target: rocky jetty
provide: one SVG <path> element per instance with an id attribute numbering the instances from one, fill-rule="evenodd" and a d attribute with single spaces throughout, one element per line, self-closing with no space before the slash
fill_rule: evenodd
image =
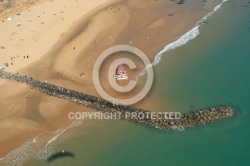
<path id="1" fill-rule="evenodd" d="M 19 82 L 21 83 L 25 83 L 35 89 L 45 94 L 68 100 L 94 109 L 103 113 L 107 113 L 119 115 L 121 119 L 132 121 L 142 124 L 146 124 L 156 128 L 163 129 L 182 129 L 192 127 L 196 125 L 200 125 L 209 123 L 234 116 L 236 113 L 234 109 L 230 107 L 226 106 L 215 107 L 198 111 L 186 113 L 187 114 L 176 114 L 174 113 L 166 114 L 166 116 L 157 116 L 156 117 L 157 113 L 146 110 L 144 110 L 130 106 L 117 104 L 107 100 L 79 92 L 61 87 L 44 82 L 39 81 L 35 80 L 30 77 L 25 76 L 8 72 L 2 70 L 0 73 L 1 78 Z M 130 116 L 134 114 L 136 116 Z"/>

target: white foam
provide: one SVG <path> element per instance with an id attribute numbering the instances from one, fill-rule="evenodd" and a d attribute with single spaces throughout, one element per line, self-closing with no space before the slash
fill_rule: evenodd
<path id="1" fill-rule="evenodd" d="M 176 48 L 181 46 L 185 44 L 189 41 L 193 39 L 199 35 L 199 25 L 198 25 L 182 36 L 177 40 L 175 42 L 171 43 L 168 45 L 156 55 L 153 63 L 151 64 L 154 66 L 158 64 L 160 62 L 162 54 L 168 51 Z"/>
<path id="2" fill-rule="evenodd" d="M 144 75 L 149 68 L 154 66 L 158 64 L 161 60 L 161 58 L 163 54 L 164 53 L 168 51 L 176 48 L 186 44 L 187 43 L 191 40 L 195 38 L 199 35 L 199 25 L 198 25 L 192 29 L 188 32 L 186 33 L 177 40 L 175 42 L 171 43 L 168 45 L 155 56 L 154 61 L 153 63 L 145 67 L 145 69 L 139 74 L 140 76 Z"/>
<path id="3" fill-rule="evenodd" d="M 56 136 L 49 140 L 47 144 L 44 146 L 46 147 L 50 144 L 57 140 L 59 136 L 65 132 L 67 130 L 73 127 L 75 127 L 81 124 L 83 122 L 79 120 L 74 121 L 71 125 L 70 125 L 66 128 L 62 130 L 62 129 L 57 130 L 56 132 Z"/>
<path id="4" fill-rule="evenodd" d="M 46 147 L 53 142 L 56 141 L 59 136 L 64 133 L 65 129 L 61 130 L 58 130 L 55 132 L 59 134 L 56 134 L 56 136 L 49 140 L 45 146 Z"/>
<path id="5" fill-rule="evenodd" d="M 27 160 L 33 158 L 41 158 L 45 156 L 48 156 L 53 152 L 49 149 L 44 149 L 38 145 L 34 144 L 32 140 L 30 140 L 28 141 L 20 147 L 11 152 L 3 158 L 0 160 L 0 164 L 3 165 L 9 166 L 12 165 L 18 166 L 22 166 L 22 163 Z"/>
<path id="6" fill-rule="evenodd" d="M 61 135 L 67 130 L 73 127 L 77 126 L 81 124 L 81 121 L 74 121 L 72 124 L 65 129 L 58 130 L 56 131 L 56 135 L 47 142 L 45 146 L 38 145 L 36 140 L 39 140 L 39 136 L 35 138 L 28 141 L 20 147 L 14 150 L 4 157 L 0 159 L 0 164 L 9 165 L 21 166 L 24 161 L 32 158 L 45 159 L 50 155 L 53 153 L 53 147 L 48 145 L 50 145 L 57 140 L 60 135 Z M 145 69 L 138 75 L 140 76 L 144 75 L 146 73 L 147 69 L 156 65 L 161 61 L 162 54 L 168 51 L 176 48 L 186 44 L 187 43 L 191 40 L 195 38 L 199 35 L 199 28 L 202 22 L 210 17 L 214 13 L 220 9 L 224 2 L 229 1 L 227 0 L 223 0 L 221 4 L 217 5 L 212 12 L 209 13 L 199 21 L 195 27 L 186 33 L 177 40 L 175 42 L 171 43 L 168 45 L 155 56 L 154 61 L 153 63 L 145 67 Z"/>
<path id="7" fill-rule="evenodd" d="M 174 42 L 169 44 L 155 56 L 153 63 L 149 65 L 147 65 L 139 75 L 139 76 L 143 76 L 147 72 L 149 68 L 154 66 L 160 63 L 162 55 L 168 51 L 176 48 L 186 44 L 187 43 L 191 40 L 195 38 L 200 34 L 199 29 L 203 22 L 204 21 L 208 19 L 208 17 L 212 16 L 214 13 L 220 9 L 224 2 L 229 1 L 227 0 L 223 0 L 222 2 L 213 9 L 213 11 L 207 14 L 199 21 L 197 23 L 195 27 L 186 33 L 177 40 Z"/>
<path id="8" fill-rule="evenodd" d="M 212 12 L 210 12 L 207 14 L 199 21 L 198 22 L 197 24 L 201 24 L 202 23 L 215 13 L 217 11 L 221 8 L 224 2 L 229 1 L 227 0 L 223 0 L 220 4 L 215 7 Z"/>
<path id="9" fill-rule="evenodd" d="M 60 129 L 52 133 L 45 133 L 38 136 L 32 139 L 31 139 L 25 143 L 20 147 L 14 150 L 8 154 L 0 160 L 0 165 L 4 165 L 8 166 L 13 165 L 18 166 L 22 166 L 23 162 L 28 160 L 31 159 L 45 159 L 53 153 L 54 145 L 57 145 L 55 144 L 51 144 L 54 142 L 58 139 L 60 135 L 66 131 L 83 123 L 82 122 L 81 120 L 77 120 L 72 123 L 66 128 L 64 129 Z M 55 136 L 48 141 L 43 139 L 47 138 L 46 137 L 46 134 L 54 134 Z"/>

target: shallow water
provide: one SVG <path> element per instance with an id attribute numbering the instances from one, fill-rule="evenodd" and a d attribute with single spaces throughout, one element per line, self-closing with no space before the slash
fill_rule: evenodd
<path id="1" fill-rule="evenodd" d="M 185 45 L 164 54 L 160 63 L 154 67 L 156 76 L 153 89 L 150 94 L 155 100 L 153 104 L 159 105 L 159 111 L 176 111 L 185 112 L 213 106 L 224 105 L 228 105 L 237 109 L 238 113 L 237 117 L 212 124 L 204 126 L 200 126 L 182 131 L 162 131 L 155 129 L 120 120 L 99 120 L 94 124 L 83 130 L 73 137 L 64 141 L 57 146 L 53 151 L 59 151 L 63 149 L 74 153 L 75 158 L 63 158 L 52 162 L 48 164 L 46 160 L 33 160 L 26 165 L 48 165 L 55 166 L 82 165 L 86 166 L 97 165 L 107 166 L 150 165 L 198 165 L 249 165 L 250 135 L 249 131 L 250 117 L 248 113 L 250 109 L 250 89 L 249 85 L 250 81 L 250 3 L 246 0 L 233 1 L 233 0 L 225 3 L 221 9 L 208 20 L 207 24 L 200 26 L 200 35 Z"/>

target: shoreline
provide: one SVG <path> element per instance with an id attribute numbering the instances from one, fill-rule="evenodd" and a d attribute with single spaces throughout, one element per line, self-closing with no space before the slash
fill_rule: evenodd
<path id="1" fill-rule="evenodd" d="M 188 128 L 203 124 L 210 123 L 227 118 L 232 117 L 236 115 L 236 111 L 232 108 L 228 106 L 213 107 L 192 112 L 180 115 L 178 119 L 172 119 L 170 114 L 163 117 L 152 119 L 148 118 L 153 116 L 153 111 L 145 110 L 128 105 L 124 105 L 117 103 L 113 103 L 104 99 L 94 96 L 87 94 L 82 93 L 62 87 L 56 86 L 52 84 L 41 82 L 28 77 L 3 71 L 0 71 L 1 78 L 21 83 L 25 83 L 40 92 L 47 95 L 52 96 L 80 104 L 100 112 L 105 113 L 116 113 L 120 114 L 120 118 L 125 120 L 134 121 L 141 124 L 146 124 L 159 129 L 171 129 L 175 130 Z M 144 114 L 143 118 L 138 118 L 139 116 L 134 120 L 132 116 L 127 117 L 126 113 L 136 113 L 138 116 L 140 113 Z"/>
<path id="2" fill-rule="evenodd" d="M 0 20 L 3 20 L 12 15 L 17 14 L 21 14 L 19 13 L 26 9 L 34 5 L 38 5 L 37 4 L 45 2 L 47 0 L 40 0 L 28 1 L 24 1 L 20 0 L 20 2 L 17 0 L 19 2 L 8 1 L 10 2 L 5 2 L 5 0 L 2 0 L 4 1 L 0 3 L 0 4 L 8 8 L 3 9 L 5 8 L 0 8 Z"/>
<path id="3" fill-rule="evenodd" d="M 149 111 L 136 108 L 130 106 L 122 105 L 115 105 L 103 99 L 92 96 L 74 91 L 35 80 L 16 74 L 1 71 L 0 74 L 2 78 L 17 82 L 24 83 L 43 93 L 48 95 L 57 97 L 74 102 L 78 103 L 95 110 L 103 113 L 107 113 L 119 115 L 119 120 L 125 120 L 145 125 L 159 129 L 168 130 L 168 129 L 181 131 L 186 129 L 200 125 L 203 125 L 211 123 L 236 116 L 236 112 L 232 107 L 226 106 L 213 107 L 196 111 L 180 114 L 180 117 L 177 119 L 172 119 L 170 114 L 166 114 L 158 118 L 154 112 Z M 73 123 L 63 130 L 59 129 L 53 133 L 58 133 L 53 137 L 48 139 L 44 149 L 46 149 L 48 145 L 55 141 L 67 130 L 80 125 L 83 121 L 83 119 L 74 119 Z M 31 140 L 27 146 L 31 146 L 32 143 L 36 143 L 37 139 L 41 137 L 39 135 Z M 16 164 L 20 162 L 18 158 L 11 162 L 12 164 Z M 0 158 L 0 163 L 2 159 L 6 163 L 10 163 L 8 159 L 4 158 Z M 134 119 L 133 116 L 129 116 L 128 114 L 137 114 L 137 118 Z M 144 114 L 143 118 L 139 118 L 138 114 Z M 47 152 L 44 159 L 51 154 Z M 45 133 L 40 135 L 50 134 L 49 133 Z M 9 152 L 8 156 L 12 154 Z M 155 118 L 151 118 L 154 116 Z M 176 116 L 176 114 L 173 115 Z M 59 133 L 56 132 L 59 131 Z"/>
<path id="4" fill-rule="evenodd" d="M 94 20 L 90 19 L 94 23 L 91 25 L 86 25 L 86 27 L 94 26 L 94 27 L 98 26 L 103 18 L 104 17 L 99 16 L 103 13 L 105 17 L 112 16 L 108 22 L 113 22 L 113 26 L 115 25 L 114 22 L 121 18 L 125 19 L 124 25 L 121 25 L 114 29 L 114 35 L 115 33 L 114 41 L 108 42 L 108 33 L 106 36 L 100 35 L 102 40 L 107 42 L 109 44 L 96 48 L 99 50 L 94 54 L 92 53 L 95 47 L 89 45 L 87 42 L 95 40 L 96 35 L 92 36 L 86 36 L 90 39 L 86 42 L 83 41 L 79 42 L 79 39 L 75 36 L 74 40 L 66 39 L 61 46 L 53 43 L 51 49 L 39 60 L 38 56 L 33 62 L 33 64 L 29 63 L 23 66 L 26 67 L 21 69 L 15 68 L 22 73 L 26 74 L 30 74 L 35 77 L 39 78 L 43 80 L 48 79 L 51 83 L 62 84 L 69 88 L 74 87 L 73 89 L 79 89 L 87 93 L 95 95 L 96 93 L 93 88 L 89 89 L 84 89 L 84 87 L 75 86 L 76 84 L 80 84 L 84 80 L 85 86 L 89 87 L 93 84 L 85 79 L 91 80 L 90 71 L 88 71 L 91 67 L 92 63 L 91 62 L 93 58 L 96 58 L 99 53 L 107 47 L 113 44 L 121 43 L 125 43 L 129 42 L 129 39 L 125 37 L 128 33 L 132 34 L 140 30 L 145 33 L 148 30 L 143 29 L 143 26 L 151 27 L 148 34 L 150 34 L 150 40 L 154 41 L 157 39 L 151 39 L 151 36 L 155 35 L 157 30 L 161 29 L 161 31 L 157 32 L 159 34 L 166 30 L 162 27 L 166 26 L 166 21 L 164 24 L 159 17 L 155 22 L 156 16 L 152 17 L 153 22 L 147 22 L 147 25 L 143 25 L 133 32 L 128 32 L 128 25 L 138 25 L 139 17 L 134 20 L 130 20 L 134 13 L 128 9 L 122 6 L 120 12 L 118 19 L 109 13 L 111 12 L 113 15 L 113 11 L 105 11 L 103 8 L 99 15 L 95 15 L 94 16 Z M 138 34 L 139 37 L 133 41 L 134 45 L 139 48 L 149 48 L 145 52 L 150 55 L 151 61 L 157 52 L 158 48 L 162 47 L 171 41 L 175 40 L 171 35 L 167 37 L 169 41 L 166 41 L 166 36 L 157 41 L 155 49 L 151 49 L 150 44 L 151 46 L 152 42 L 147 42 L 147 37 L 143 34 Z M 78 55 L 83 52 L 90 55 L 86 57 L 87 63 L 74 62 L 81 57 Z M 76 45 L 77 51 L 73 54 L 75 54 L 71 60 L 63 54 L 63 51 L 67 53 L 72 52 L 72 47 Z M 87 33 L 78 32 L 80 33 L 79 38 L 84 36 L 88 33 L 93 33 L 93 29 L 96 31 L 96 32 L 103 31 L 103 29 L 93 28 L 92 29 L 86 28 Z M 58 109 L 54 115 L 47 114 L 47 119 L 52 118 L 56 118 L 62 110 Z M 86 71 L 86 78 L 79 78 L 78 72 L 82 70 Z M 185 32 L 185 30 L 179 31 L 172 34 L 171 28 L 168 33 L 174 35 L 178 36 L 179 33 Z M 89 46 L 89 48 L 86 47 L 84 50 L 78 50 L 79 46 L 80 47 L 84 45 Z M 64 67 L 66 63 L 69 67 L 71 71 L 65 71 Z M 176 22 L 182 18 L 183 14 L 179 14 L 181 15 L 177 15 Z M 60 36 L 62 38 L 67 35 L 71 35 L 70 31 Z M 66 103 L 68 102 L 64 102 L 67 109 L 73 104 Z M 65 77 L 62 83 L 58 81 L 60 77 Z M 185 28 L 192 27 L 192 24 L 197 21 L 194 19 L 189 26 Z M 48 58 L 55 64 L 47 64 Z M 51 58 L 49 55 L 54 53 L 58 55 Z M 87 68 L 79 69 L 79 66 L 87 66 Z M 39 111 L 44 117 L 44 110 L 39 110 Z M 55 128 L 57 128 L 60 126 L 61 122 L 59 121 Z M 51 69 L 53 71 L 49 74 L 44 74 Z M 103 27 L 106 29 L 112 27 L 108 25 Z M 39 70 L 40 65 L 45 70 L 43 71 Z M 139 106 L 148 107 L 148 105 L 139 104 Z M 8 87 L 5 81 L 4 88 Z M 152 9 L 157 9 L 161 4 L 157 4 L 160 5 Z M 176 24 L 180 27 L 184 26 L 180 24 L 180 25 Z M 60 55 L 60 60 L 56 57 Z M 18 85 L 18 89 L 23 87 Z M 62 100 L 57 100 L 59 104 Z M 62 73 L 58 73 L 58 71 L 63 71 Z M 74 26 L 71 31 L 75 30 Z M 138 44 L 142 42 L 144 40 L 143 44 Z M 70 66 L 68 61 L 72 63 Z M 49 124 L 53 121 L 49 120 Z M 58 42 L 57 39 L 54 43 Z M 80 109 L 78 106 L 75 108 Z M 13 71 L 17 71 L 14 68 Z M 2 80 L 0 84 L 3 84 Z M 147 12 L 145 14 L 147 17 Z M 29 100 L 32 102 L 32 99 Z M 79 24 L 80 26 L 81 20 Z M 141 15 L 140 13 L 137 14 Z M 67 120 L 63 121 L 66 122 Z"/>
<path id="5" fill-rule="evenodd" d="M 0 144 L 3 147 L 0 153 L 1 158 L 6 155 L 11 151 L 22 145 L 27 140 L 41 133 L 52 131 L 56 130 L 71 123 L 66 117 L 67 108 L 63 108 L 67 105 L 71 108 L 77 110 L 83 109 L 75 104 L 68 104 L 68 102 L 61 102 L 60 100 L 42 96 L 32 91 L 28 90 L 26 86 L 21 86 L 3 81 L 1 79 L 0 84 L 2 85 L 0 89 L 5 95 L 0 96 L 2 102 L 1 103 L 2 108 L 6 108 L 0 114 L 2 127 L 0 129 L 2 131 L 7 131 L 10 127 L 13 134 L 8 133 L 1 139 Z M 85 17 L 86 13 L 98 11 L 101 8 L 109 4 L 113 4 L 114 1 L 110 1 L 106 4 L 107 1 L 96 0 L 96 2 L 92 4 L 81 2 L 85 4 L 86 10 L 82 11 L 81 5 L 75 8 L 75 1 L 68 1 L 63 5 L 68 5 L 70 9 L 65 9 L 69 14 L 69 18 L 73 16 L 75 11 L 80 10 L 83 12 L 79 16 L 71 19 L 61 30 L 57 30 L 57 40 L 54 34 L 52 35 L 55 39 L 55 42 L 66 32 L 72 23 L 83 17 Z M 38 60 L 42 56 L 43 52 L 47 52 L 46 49 L 36 49 L 41 44 L 36 43 L 37 46 L 31 45 L 32 50 L 41 54 L 34 57 L 30 55 L 28 59 L 21 60 L 22 57 L 12 56 L 14 63 L 14 67 L 9 71 L 15 71 L 22 66 L 24 66 Z M 32 7 L 25 10 L 18 16 L 13 16 L 17 18 L 24 17 L 25 23 L 29 18 L 25 16 L 31 12 L 37 13 L 32 15 L 29 17 L 34 17 L 43 11 L 46 7 L 50 6 L 54 8 L 54 2 L 46 2 L 37 6 L 39 7 Z M 6 49 L 0 51 L 1 59 L 1 63 L 10 58 L 9 55 L 13 55 L 13 51 L 24 52 L 13 49 Z M 20 138 L 18 143 L 11 143 L 9 140 L 18 136 Z M 15 126 L 15 120 L 11 117 L 19 117 L 19 121 L 21 128 L 17 127 L 20 125 Z M 12 22 L 0 22 L 0 24 L 6 25 L 3 23 L 12 24 L 6 26 L 12 26 L 15 30 L 15 22 L 11 21 Z M 39 38 L 42 37 L 41 42 L 46 43 L 44 36 L 39 36 L 44 32 L 33 32 L 37 33 Z M 54 109 L 55 105 L 57 105 L 58 112 L 50 113 L 48 110 Z M 14 31 L 9 28 L 4 30 L 7 32 L 1 31 L 5 34 L 12 34 L 9 32 Z M 29 129 L 29 123 L 34 123 L 33 133 L 30 132 L 33 131 Z M 43 109 L 46 111 L 40 112 L 39 110 L 32 113 L 31 110 L 34 109 Z M 61 11 L 60 6 L 61 6 L 59 1 L 55 5 L 59 8 L 58 12 Z M 6 38 L 4 42 L 8 42 L 8 35 L 2 35 Z M 4 86 L 16 86 L 15 90 Z M 19 45 L 24 51 L 27 46 L 23 45 Z M 30 34 L 34 34 L 31 32 L 25 32 L 28 38 Z M 33 100 L 33 96 L 36 96 L 37 100 Z M 54 31 L 48 33 L 48 36 L 54 32 Z M 26 30 L 20 29 L 21 32 Z M 17 107 L 21 105 L 21 109 Z M 27 121 L 28 125 L 24 125 Z M 33 18 L 32 21 L 37 20 Z M 57 28 L 55 24 L 54 29 Z M 61 118 L 58 117 L 60 113 Z M 13 140 L 12 142 L 17 142 Z"/>

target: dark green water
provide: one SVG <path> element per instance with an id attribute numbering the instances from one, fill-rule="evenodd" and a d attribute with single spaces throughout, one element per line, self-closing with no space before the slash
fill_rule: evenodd
<path id="1" fill-rule="evenodd" d="M 94 124 L 83 130 L 77 135 L 58 145 L 57 150 L 65 149 L 75 154 L 75 158 L 64 158 L 47 164 L 47 162 L 42 160 L 33 161 L 28 165 L 75 166 L 132 166 L 136 165 L 155 166 L 169 165 L 174 166 L 198 166 L 225 165 L 230 166 L 241 165 L 250 165 L 249 157 L 250 153 L 250 118 L 249 114 L 250 106 L 250 3 L 245 0 L 232 1 L 224 4 L 221 10 L 212 16 L 206 25 L 201 27 L 199 36 L 184 46 L 169 52 L 163 57 L 161 63 L 155 68 L 156 78 L 151 96 L 159 99 L 158 104 L 161 111 L 173 111 L 169 108 L 182 112 L 220 105 L 228 105 L 233 107 L 238 110 L 238 117 L 209 125 L 197 127 L 183 131 L 161 131 L 143 126 L 137 125 L 121 120 L 106 120 L 98 121 Z M 249 7 L 245 7 L 248 3 Z"/>

